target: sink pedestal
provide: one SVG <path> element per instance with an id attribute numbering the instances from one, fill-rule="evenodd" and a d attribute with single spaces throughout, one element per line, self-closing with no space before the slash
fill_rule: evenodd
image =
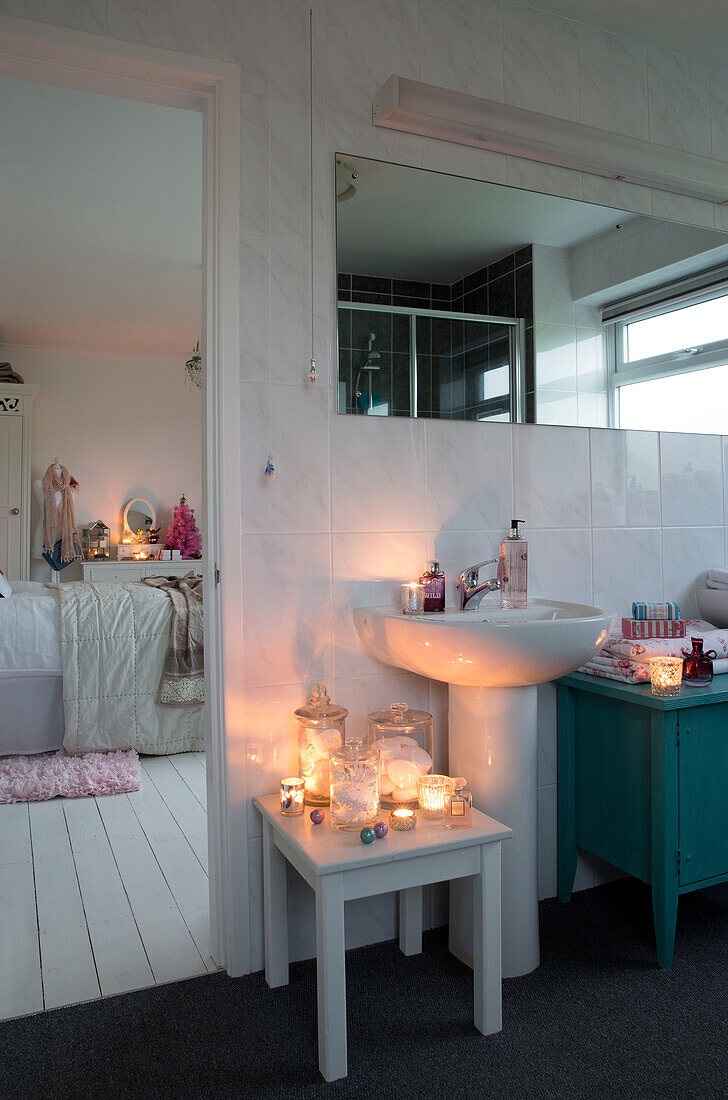
<path id="1" fill-rule="evenodd" d="M 537 878 L 537 686 L 494 688 L 469 687 L 449 684 L 449 775 L 466 776 L 475 807 L 513 828 L 513 837 L 502 845 L 502 977 L 515 977 L 529 972 L 539 965 L 538 895 Z M 450 951 L 472 967 L 473 950 L 472 929 L 472 885 L 467 879 L 452 883 L 450 895 Z"/>

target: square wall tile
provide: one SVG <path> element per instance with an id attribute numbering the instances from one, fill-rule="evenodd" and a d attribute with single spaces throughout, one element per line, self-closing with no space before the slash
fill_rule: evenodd
<path id="1" fill-rule="evenodd" d="M 528 541 L 528 595 L 533 597 L 570 602 L 592 603 L 592 571 L 591 534 L 588 529 L 536 530 L 526 528 L 525 535 Z"/>
<path id="2" fill-rule="evenodd" d="M 488 530 L 470 531 L 456 531 L 444 530 L 430 533 L 428 555 L 439 561 L 446 578 L 446 610 L 457 610 L 459 606 L 459 593 L 456 588 L 460 572 L 473 565 L 485 561 L 498 558 L 500 543 L 509 530 L 511 515 L 508 511 L 502 517 L 501 525 Z M 497 565 L 483 567 L 482 576 L 485 580 L 496 576 Z M 499 601 L 497 592 L 494 600 Z"/>
<path id="3" fill-rule="evenodd" d="M 298 723 L 293 711 L 307 703 L 311 695 L 313 684 L 287 684 L 245 689 L 243 696 L 245 731 L 246 787 L 249 838 L 262 835 L 261 816 L 252 804 L 252 798 L 278 792 L 281 777 L 299 774 L 298 753 Z"/>
<path id="4" fill-rule="evenodd" d="M 593 532 L 594 576 L 594 602 L 598 606 L 613 610 L 620 616 L 630 616 L 633 601 L 661 601 L 662 595 L 661 532 L 656 528 L 598 529 Z"/>
<path id="5" fill-rule="evenodd" d="M 352 614 L 356 607 L 399 606 L 401 582 L 420 578 L 428 552 L 426 533 L 357 533 L 332 535 L 334 623 L 334 663 L 336 676 L 360 676 L 388 672 L 391 668 L 366 653 L 357 638 Z"/>
<path id="6" fill-rule="evenodd" d="M 562 427 L 525 426 L 514 426 L 514 470 L 516 514 L 526 522 L 526 529 L 546 527 L 587 527 L 590 521 L 588 433 L 586 429 Z"/>
<path id="7" fill-rule="evenodd" d="M 425 430 L 424 421 L 401 418 L 337 415 L 332 418 L 331 433 L 332 499 L 332 525 L 334 531 L 426 531 Z"/>
<path id="8" fill-rule="evenodd" d="M 373 711 L 386 710 L 395 702 L 404 702 L 412 709 L 429 711 L 429 679 L 393 668 L 388 673 L 357 678 L 337 678 L 334 682 L 336 702 L 346 707 L 349 712 L 347 719 L 347 736 L 365 738 L 368 732 L 367 715 Z"/>
<path id="9" fill-rule="evenodd" d="M 0 13 L 7 15 L 58 25 L 69 28 L 100 34 L 106 34 L 106 0 L 1 0 L 0 5 Z"/>
<path id="10" fill-rule="evenodd" d="M 697 587 L 705 587 L 706 572 L 712 566 L 724 563 L 724 531 L 722 527 L 664 528 L 662 533 L 663 551 L 663 599 L 679 602 L 683 618 L 698 618 L 698 612 L 694 594 Z"/>
<path id="11" fill-rule="evenodd" d="M 430 420 L 426 424 L 428 516 L 430 530 L 478 530 L 508 524 L 512 507 L 512 431 L 510 425 L 455 422 Z"/>
<path id="12" fill-rule="evenodd" d="M 417 78 L 419 69 L 419 3 L 415 0 L 368 0 L 365 5 L 356 0 L 329 0 L 327 11 L 327 44 L 329 81 L 328 96 L 331 107 L 365 116 L 371 121 L 371 104 L 381 84 L 394 73 L 406 77 Z"/>
<path id="13" fill-rule="evenodd" d="M 710 93 L 707 86 L 679 81 L 650 69 L 648 80 L 649 86 L 650 140 L 655 143 L 706 156 L 711 156 L 710 111 Z"/>
<path id="14" fill-rule="evenodd" d="M 611 132 L 615 132 L 647 140 L 648 133 L 647 74 L 644 67 L 580 50 L 580 98 L 581 122 Z"/>
<path id="15" fill-rule="evenodd" d="M 259 686 L 327 679 L 332 672 L 330 576 L 330 536 L 323 534 L 277 534 L 243 536 L 243 673 L 246 686 Z"/>
<path id="16" fill-rule="evenodd" d="M 243 530 L 249 534 L 288 532 L 321 532 L 329 530 L 328 392 L 324 387 L 275 385 L 263 383 L 242 383 L 241 388 L 243 495 Z M 269 448 L 272 452 L 277 473 L 274 479 L 265 479 L 264 470 Z"/>
<path id="17" fill-rule="evenodd" d="M 462 0 L 456 5 L 443 3 L 439 0 L 422 0 L 420 27 L 420 79 L 427 83 L 490 99 L 501 99 L 503 92 L 503 68 L 501 23 L 487 21 L 480 0 Z"/>
<path id="18" fill-rule="evenodd" d="M 721 437 L 708 435 L 692 435 L 680 433 L 660 433 L 662 480 L 662 512 L 664 526 L 709 526 L 723 523 L 723 482 Z"/>
<path id="19" fill-rule="evenodd" d="M 555 784 L 557 780 L 557 690 L 554 683 L 538 684 L 537 697 L 538 755 L 538 763 L 537 782 L 539 787 Z"/>
<path id="20" fill-rule="evenodd" d="M 660 525 L 660 492 L 659 433 L 605 429 L 590 431 L 592 495 L 592 522 L 594 527 L 654 527 Z"/>
<path id="21" fill-rule="evenodd" d="M 108 0 L 108 33 L 111 37 L 219 59 L 222 51 L 222 0 L 174 0 L 174 3 L 164 2 L 150 3 L 146 0 Z"/>
<path id="22" fill-rule="evenodd" d="M 578 79 L 578 44 L 576 24 L 519 4 L 506 2 L 503 7 L 504 99 L 507 103 L 563 118 L 577 120 L 579 96 Z"/>

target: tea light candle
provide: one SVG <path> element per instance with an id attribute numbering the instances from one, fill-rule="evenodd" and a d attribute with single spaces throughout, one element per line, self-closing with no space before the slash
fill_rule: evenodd
<path id="1" fill-rule="evenodd" d="M 682 657 L 661 656 L 649 659 L 652 695 L 665 697 L 680 695 L 683 667 Z"/>
<path id="2" fill-rule="evenodd" d="M 391 811 L 389 819 L 389 824 L 391 828 L 397 831 L 408 831 L 415 828 L 417 821 L 417 816 L 414 810 L 404 807 L 399 807 Z"/>
<path id="3" fill-rule="evenodd" d="M 286 816 L 290 816 L 302 814 L 304 810 L 305 790 L 305 783 L 303 779 L 298 777 L 290 777 L 280 780 L 281 813 Z"/>
<path id="4" fill-rule="evenodd" d="M 419 777 L 417 783 L 419 807 L 423 817 L 432 820 L 436 820 L 444 817 L 446 803 L 452 789 L 452 783 L 448 776 L 441 775 L 427 775 Z"/>
<path id="5" fill-rule="evenodd" d="M 424 585 L 414 582 L 410 582 L 401 585 L 401 605 L 403 614 L 424 614 Z"/>

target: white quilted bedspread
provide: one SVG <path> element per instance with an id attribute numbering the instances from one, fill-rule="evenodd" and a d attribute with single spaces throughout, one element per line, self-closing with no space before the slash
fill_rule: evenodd
<path id="1" fill-rule="evenodd" d="M 60 607 L 60 635 L 65 725 L 64 748 L 71 754 L 132 748 L 141 753 L 160 754 L 197 751 L 204 749 L 203 708 L 170 710 L 155 703 L 169 643 L 173 605 L 164 591 L 139 584 L 73 582 L 61 584 L 56 588 Z"/>

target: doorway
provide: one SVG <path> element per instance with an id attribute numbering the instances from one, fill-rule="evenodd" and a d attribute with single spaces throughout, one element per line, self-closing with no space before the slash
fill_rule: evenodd
<path id="1" fill-rule="evenodd" d="M 182 838 L 201 864 L 204 857 L 202 847 L 209 848 L 210 906 L 209 956 L 194 945 L 205 968 L 218 964 L 237 974 L 249 970 L 244 784 L 240 676 L 242 639 L 241 596 L 240 530 L 237 295 L 238 291 L 237 220 L 239 204 L 239 105 L 236 67 L 113 41 L 100 42 L 92 36 L 0 17 L 0 75 L 133 101 L 199 110 L 202 116 L 203 236 L 202 277 L 204 306 L 200 345 L 206 375 L 202 391 L 204 455 L 200 517 L 205 541 L 206 769 L 200 756 L 191 755 L 153 783 L 171 818 L 185 816 L 182 804 L 202 812 L 205 801 L 209 809 L 206 826 L 201 830 L 199 812 L 193 837 Z M 59 910 L 53 933 L 63 937 L 68 915 Z M 130 831 L 131 821 L 108 824 L 122 833 Z M 89 833 L 87 821 L 74 824 L 80 834 Z M 118 876 L 126 893 L 117 857 L 111 851 Z M 151 913 L 148 920 L 153 933 L 158 929 Z M 127 989 L 148 983 L 136 979 Z M 184 975 L 168 972 L 167 981 Z M 110 832 L 98 813 L 108 840 Z M 229 840 L 234 827 L 235 844 Z"/>

